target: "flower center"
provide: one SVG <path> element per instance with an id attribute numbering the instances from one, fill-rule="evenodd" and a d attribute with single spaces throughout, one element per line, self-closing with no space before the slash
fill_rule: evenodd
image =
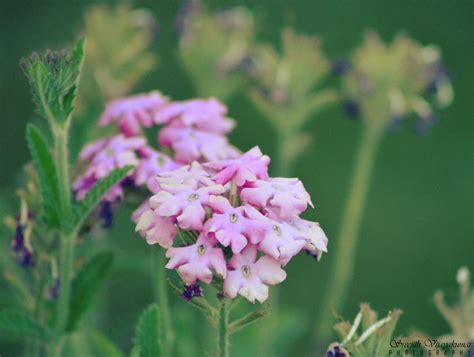
<path id="1" fill-rule="evenodd" d="M 198 255 L 203 256 L 206 252 L 207 248 L 206 245 L 202 244 L 200 245 L 199 245 L 197 249 Z"/>
<path id="2" fill-rule="evenodd" d="M 250 266 L 248 265 L 243 265 L 241 268 L 242 273 L 244 277 L 250 277 L 252 271 L 251 270 Z"/>
<path id="3" fill-rule="evenodd" d="M 192 194 L 188 196 L 188 201 L 190 201 L 191 202 L 196 200 L 199 199 L 199 195 L 196 193 L 192 193 Z"/>
<path id="4" fill-rule="evenodd" d="M 272 229 L 275 234 L 279 236 L 281 236 L 282 232 L 280 226 L 276 225 L 273 225 Z"/>
<path id="5" fill-rule="evenodd" d="M 160 155 L 157 159 L 157 163 L 159 167 L 164 167 L 165 163 L 165 161 L 163 157 L 161 156 Z"/>
<path id="6" fill-rule="evenodd" d="M 106 148 L 105 150 L 105 153 L 107 157 L 113 157 L 114 155 L 114 151 L 113 149 L 109 147 L 110 148 Z"/>
<path id="7" fill-rule="evenodd" d="M 237 214 L 233 212 L 233 214 L 232 212 L 229 216 L 230 221 L 232 224 L 236 223 L 238 219 L 238 215 Z"/>

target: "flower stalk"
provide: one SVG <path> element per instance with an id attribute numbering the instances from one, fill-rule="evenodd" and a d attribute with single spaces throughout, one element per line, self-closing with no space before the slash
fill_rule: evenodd
<path id="1" fill-rule="evenodd" d="M 154 269 L 153 270 L 154 274 L 152 279 L 154 292 L 155 301 L 159 307 L 163 323 L 160 332 L 163 345 L 164 355 L 169 356 L 173 355 L 173 346 L 175 337 L 171 317 L 166 280 L 166 271 L 164 268 L 165 262 L 164 251 L 155 249 L 152 256 Z"/>
<path id="2" fill-rule="evenodd" d="M 324 341 L 328 340 L 331 334 L 332 319 L 331 315 L 333 311 L 338 311 L 344 306 L 355 263 L 355 249 L 357 244 L 359 231 L 365 208 L 378 147 L 383 133 L 377 126 L 372 125 L 365 128 L 364 129 L 357 155 L 349 191 L 345 205 L 344 213 L 341 227 L 333 251 L 334 256 L 331 263 L 329 286 L 326 290 L 314 334 L 318 341 Z"/>
<path id="3" fill-rule="evenodd" d="M 218 357 L 229 357 L 229 336 L 228 315 L 228 311 L 227 302 L 225 298 L 220 301 L 219 314 L 219 320 L 218 343 Z"/>

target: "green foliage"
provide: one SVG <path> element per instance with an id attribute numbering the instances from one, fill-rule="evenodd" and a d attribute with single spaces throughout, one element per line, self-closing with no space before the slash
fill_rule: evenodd
<path id="1" fill-rule="evenodd" d="M 37 338 L 41 340 L 46 341 L 50 339 L 49 332 L 42 327 L 39 323 L 34 320 L 25 312 L 20 310 L 12 309 L 8 309 L 6 310 L 0 311 L 0 333 L 4 333 L 12 336 L 24 338 Z"/>
<path id="2" fill-rule="evenodd" d="M 203 97 L 214 96 L 224 100 L 243 84 L 243 79 L 237 69 L 248 56 L 252 45 L 254 34 L 254 27 L 252 14 L 247 8 L 237 7 L 213 14 L 209 14 L 194 8 L 183 20 L 183 31 L 180 43 L 179 54 L 182 63 L 194 84 L 198 95 Z"/>
<path id="3" fill-rule="evenodd" d="M 131 355 L 134 357 L 157 357 L 162 355 L 160 343 L 160 317 L 158 305 L 153 304 L 144 311 L 141 315 L 137 325 L 134 340 L 133 350 Z"/>
<path id="4" fill-rule="evenodd" d="M 84 29 L 87 39 L 87 56 L 84 67 L 84 74 L 81 81 L 80 98 L 81 105 L 97 99 L 97 94 L 101 94 L 104 100 L 128 94 L 133 87 L 156 66 L 157 56 L 149 50 L 153 40 L 154 15 L 146 9 L 131 9 L 126 3 L 115 6 L 98 5 L 90 7 L 86 13 L 84 21 Z"/>
<path id="5" fill-rule="evenodd" d="M 453 99 L 453 91 L 448 77 L 442 68 L 440 50 L 432 45 L 424 46 L 404 34 L 397 35 L 392 42 L 386 43 L 374 32 L 367 32 L 362 43 L 353 53 L 350 61 L 351 69 L 344 77 L 342 92 L 345 97 L 355 101 L 359 104 L 362 118 L 366 124 L 377 125 L 382 129 L 389 125 L 393 118 L 403 119 L 406 115 L 413 113 L 421 118 L 430 119 L 434 111 L 428 101 L 423 98 L 429 86 L 434 86 L 436 92 L 435 97 L 436 104 L 441 107 L 449 105 Z"/>
<path id="6" fill-rule="evenodd" d="M 377 320 L 377 313 L 371 309 L 368 304 L 361 304 L 360 311 L 352 323 L 345 321 L 337 323 L 335 327 L 343 342 L 330 344 L 329 351 L 334 351 L 335 348 L 346 350 L 354 357 L 379 356 L 387 356 L 391 353 L 396 354 L 390 346 L 390 342 L 393 337 L 398 320 L 401 314 L 401 310 L 396 310 L 392 311 L 384 318 Z M 358 333 L 360 325 L 362 328 L 360 334 Z M 348 352 L 346 355 L 349 356 Z"/>
<path id="7" fill-rule="evenodd" d="M 82 39 L 76 45 L 69 54 L 64 52 L 48 51 L 40 54 L 36 53 L 21 62 L 25 73 L 29 80 L 32 91 L 33 99 L 36 105 L 38 113 L 48 120 L 49 124 L 53 129 L 57 125 L 65 125 L 73 110 L 74 102 L 76 96 L 77 86 L 84 54 L 84 40 Z"/>
<path id="8" fill-rule="evenodd" d="M 117 346 L 104 335 L 96 330 L 92 330 L 94 331 L 87 332 L 87 335 L 91 344 L 91 349 L 96 353 L 94 354 L 98 356 L 111 357 L 123 357 L 124 355 Z"/>
<path id="9" fill-rule="evenodd" d="M 79 228 L 82 223 L 96 206 L 97 206 L 102 198 L 111 188 L 122 180 L 133 167 L 131 166 L 127 166 L 111 171 L 108 176 L 99 181 L 95 185 L 86 195 L 83 200 L 80 201 L 75 204 L 72 211 L 72 216 L 69 225 L 71 231 Z"/>
<path id="10" fill-rule="evenodd" d="M 39 130 L 39 129 L 30 124 L 27 127 L 27 132 L 26 137 L 30 151 L 34 167 L 38 178 L 42 199 L 44 219 L 45 223 L 51 228 L 59 227 L 60 219 L 58 210 L 59 204 L 59 193 L 57 171 L 54 161 L 47 144 L 46 140 Z"/>
<path id="11" fill-rule="evenodd" d="M 67 330 L 71 331 L 75 329 L 77 324 L 82 316 L 91 304 L 92 300 L 110 269 L 113 262 L 113 257 L 112 253 L 107 252 L 105 253 L 98 253 L 81 269 L 72 283 L 72 294 L 71 298 Z"/>

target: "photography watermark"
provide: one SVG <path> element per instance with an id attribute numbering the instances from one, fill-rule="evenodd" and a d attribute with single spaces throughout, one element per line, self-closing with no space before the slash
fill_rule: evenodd
<path id="1" fill-rule="evenodd" d="M 474 357 L 474 342 L 456 341 L 455 340 L 449 341 L 441 341 L 437 339 L 426 338 L 420 339 L 406 339 L 398 338 L 390 341 L 390 346 L 388 352 L 388 356 L 451 356 Z"/>

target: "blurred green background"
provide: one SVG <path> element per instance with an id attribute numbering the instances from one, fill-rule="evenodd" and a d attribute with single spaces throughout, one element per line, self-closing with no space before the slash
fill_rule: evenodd
<path id="1" fill-rule="evenodd" d="M 448 300 L 455 297 L 455 273 L 462 264 L 474 269 L 474 107 L 472 97 L 474 90 L 474 2 L 470 0 L 370 0 L 359 1 L 343 0 L 274 1 L 226 1 L 224 6 L 245 5 L 252 10 L 256 18 L 259 40 L 278 42 L 282 26 L 290 25 L 298 31 L 322 36 L 326 53 L 332 57 L 345 56 L 359 44 L 364 30 L 376 29 L 386 41 L 401 29 L 424 44 L 435 43 L 441 46 L 445 63 L 452 77 L 455 94 L 454 104 L 439 114 L 440 120 L 429 135 L 421 137 L 413 133 L 409 122 L 400 133 L 387 135 L 380 150 L 361 232 L 356 264 L 347 311 L 340 312 L 346 317 L 354 316 L 360 302 L 366 301 L 382 313 L 396 306 L 404 311 L 398 331 L 406 333 L 412 326 L 438 336 L 449 328 L 436 311 L 432 302 L 433 292 L 437 289 L 448 291 Z M 66 45 L 76 38 L 81 28 L 83 11 L 87 6 L 100 2 L 43 0 L 39 1 L 2 1 L 0 5 L 0 149 L 1 214 L 12 204 L 19 171 L 28 158 L 24 136 L 25 124 L 33 115 L 28 86 L 18 64 L 20 59 L 35 50 Z M 317 206 L 307 217 L 320 221 L 330 240 L 329 252 L 318 265 L 303 255 L 297 258 L 288 266 L 288 278 L 282 285 L 283 303 L 302 309 L 301 322 L 310 324 L 315 316 L 325 286 L 331 254 L 331 239 L 337 232 L 360 131 L 360 123 L 347 120 L 339 108 L 333 108 L 313 120 L 306 129 L 314 135 L 313 143 L 296 165 L 296 175 L 301 177 Z M 158 89 L 175 99 L 192 98 L 194 91 L 176 57 L 177 36 L 173 24 L 180 1 L 134 1 L 133 6 L 144 6 L 155 10 L 159 23 L 154 48 L 160 59 L 158 70 L 140 85 L 140 90 Z M 149 284 L 143 273 L 126 268 L 128 263 L 123 260 L 103 296 L 108 310 L 101 313 L 109 320 L 106 332 L 124 346 L 140 311 L 150 300 Z M 270 155 L 275 152 L 274 134 L 247 98 L 245 92 L 235 94 L 228 103 L 231 116 L 237 119 L 238 125 L 231 138 L 236 147 L 247 149 L 257 144 Z M 135 236 L 132 223 L 114 229 L 109 240 L 125 258 L 135 252 L 147 260 L 147 246 Z M 209 0 L 208 6 L 217 9 L 223 6 L 223 2 Z M 0 282 L 1 305 L 7 297 Z"/>

